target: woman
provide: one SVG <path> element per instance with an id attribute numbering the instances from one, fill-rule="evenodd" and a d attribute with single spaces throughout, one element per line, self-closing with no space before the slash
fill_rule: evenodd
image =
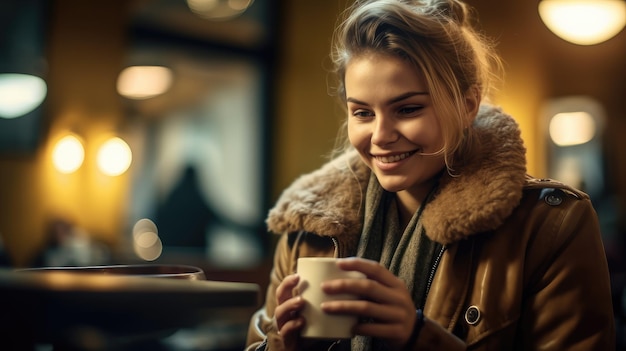
<path id="1" fill-rule="evenodd" d="M 346 105 L 349 148 L 320 169 L 295 181 L 282 195 L 266 221 L 271 231 L 282 234 L 278 243 L 265 305 L 252 319 L 248 336 L 248 350 L 614 350 L 614 329 L 608 271 L 595 212 L 587 194 L 552 180 L 532 178 L 525 173 L 525 150 L 516 122 L 498 108 L 485 103 L 492 78 L 491 63 L 498 62 L 485 41 L 471 29 L 467 5 L 455 0 L 423 1 L 382 0 L 356 1 L 335 34 L 333 57 L 338 78 L 338 95 Z M 352 340 L 313 340 L 298 336 L 306 321 L 298 314 L 304 302 L 292 292 L 298 283 L 296 259 L 305 256 L 353 257 L 340 260 L 341 269 L 365 272 L 367 280 L 332 280 L 322 286 L 327 293 L 356 293 L 362 299 L 323 304 L 325 312 L 360 316 Z"/>

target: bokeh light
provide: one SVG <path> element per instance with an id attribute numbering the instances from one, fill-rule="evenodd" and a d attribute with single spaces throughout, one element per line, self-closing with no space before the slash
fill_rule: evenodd
<path id="1" fill-rule="evenodd" d="M 10 119 L 25 115 L 39 106 L 45 98 L 47 93 L 47 86 L 45 81 L 41 78 L 33 75 L 10 73 L 0 74 L 0 118 Z"/>
<path id="2" fill-rule="evenodd" d="M 133 248 L 136 255 L 140 258 L 146 261 L 153 261 L 160 257 L 163 249 L 162 241 L 158 235 L 158 230 L 156 224 L 151 220 L 147 218 L 143 218 L 138 220 L 133 227 Z"/>
<path id="3" fill-rule="evenodd" d="M 622 0 L 544 0 L 539 3 L 539 13 L 542 20 L 549 29 L 560 37 L 570 42 L 581 45 L 591 45 L 603 42 L 611 38 L 621 31 L 626 23 L 626 3 Z"/>
<path id="4" fill-rule="evenodd" d="M 559 113 L 553 116 L 549 124 L 549 133 L 552 140 L 557 146 L 570 146 L 583 144 L 588 142 L 593 138 L 596 133 L 596 125 L 593 116 L 586 112 L 567 112 L 565 113 Z"/>
<path id="5" fill-rule="evenodd" d="M 187 0 L 187 4 L 191 11 L 200 17 L 211 20 L 227 20 L 232 19 L 240 15 L 248 9 L 252 4 L 254 0 Z"/>
<path id="6" fill-rule="evenodd" d="M 75 172 L 83 163 L 85 154 L 83 146 L 80 140 L 75 135 L 67 135 L 61 139 L 55 144 L 52 155 L 52 159 L 55 169 L 62 173 L 67 174 Z"/>
<path id="7" fill-rule="evenodd" d="M 160 95 L 169 90 L 173 82 L 173 74 L 171 68 L 160 66 L 132 66 L 124 69 L 119 75 L 117 83 L 117 90 L 120 95 L 132 99 L 146 99 Z"/>
<path id="8" fill-rule="evenodd" d="M 105 142 L 100 148 L 97 155 L 97 165 L 99 170 L 103 173 L 109 176 L 116 176 L 124 173 L 130 166 L 132 162 L 132 151 L 125 141 L 118 137 L 113 137 Z"/>

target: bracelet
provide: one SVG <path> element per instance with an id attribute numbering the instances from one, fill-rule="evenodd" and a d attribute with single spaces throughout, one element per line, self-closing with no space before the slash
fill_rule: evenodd
<path id="1" fill-rule="evenodd" d="M 408 351 L 413 349 L 414 345 L 416 342 L 420 332 L 424 324 L 424 317 L 422 309 L 417 309 L 416 312 L 416 319 L 414 327 L 412 332 L 406 344 L 404 349 Z"/>

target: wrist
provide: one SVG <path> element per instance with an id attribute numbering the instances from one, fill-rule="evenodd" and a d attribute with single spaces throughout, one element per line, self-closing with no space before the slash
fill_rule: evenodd
<path id="1" fill-rule="evenodd" d="M 424 324 L 424 317 L 423 312 L 421 309 L 417 309 L 416 312 L 416 318 L 414 326 L 411 334 L 406 344 L 405 345 L 404 350 L 408 351 L 413 349 L 422 328 Z"/>

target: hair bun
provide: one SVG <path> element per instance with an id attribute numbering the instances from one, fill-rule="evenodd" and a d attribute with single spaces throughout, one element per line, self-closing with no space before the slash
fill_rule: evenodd
<path id="1" fill-rule="evenodd" d="M 466 21 L 469 17 L 469 9 L 467 5 L 461 1 L 457 0 L 424 0 L 420 1 L 423 5 L 426 12 L 433 14 L 442 15 L 456 22 L 461 25 L 465 24 Z"/>

